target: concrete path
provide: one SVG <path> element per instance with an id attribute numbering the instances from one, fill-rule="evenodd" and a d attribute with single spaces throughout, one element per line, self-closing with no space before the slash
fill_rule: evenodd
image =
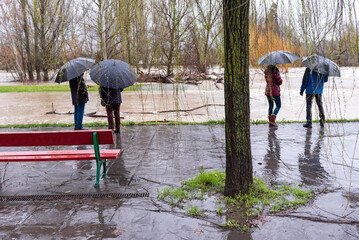
<path id="1" fill-rule="evenodd" d="M 204 205 L 198 203 L 200 208 L 207 212 L 208 218 L 193 218 L 186 215 L 186 209 L 173 208 L 157 200 L 157 191 L 169 186 L 180 186 L 180 182 L 188 179 L 198 174 L 202 166 L 206 170 L 225 170 L 224 125 L 136 126 L 126 126 L 122 128 L 121 135 L 116 135 L 116 144 L 110 148 L 123 148 L 123 154 L 116 160 L 109 161 L 108 177 L 101 181 L 99 189 L 92 188 L 95 177 L 95 163 L 90 161 L 74 162 L 0 163 L 1 196 L 88 194 L 93 193 L 149 193 L 150 198 L 127 198 L 110 200 L 86 198 L 67 200 L 4 202 L 0 203 L 0 239 L 208 239 L 357 239 L 359 235 L 357 227 L 359 222 L 359 192 L 357 187 L 359 183 L 359 149 L 358 145 L 359 123 L 346 123 L 344 124 L 327 124 L 323 130 L 315 124 L 312 129 L 305 129 L 299 124 L 281 124 L 277 130 L 269 129 L 267 125 L 255 125 L 251 127 L 251 134 L 254 174 L 275 183 L 302 183 L 305 188 L 313 188 L 317 194 L 315 199 L 308 206 L 276 215 L 267 215 L 258 229 L 244 233 L 233 230 L 225 230 L 212 223 L 222 224 L 228 219 L 215 215 L 215 210 L 221 208 L 221 203 Z M 37 128 L 33 131 L 42 130 L 55 131 L 63 128 Z M 1 129 L 1 131 L 25 131 L 29 129 Z"/>

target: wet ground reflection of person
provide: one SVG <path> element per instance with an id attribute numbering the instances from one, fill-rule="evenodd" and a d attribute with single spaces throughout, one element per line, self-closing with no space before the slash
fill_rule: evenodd
<path id="1" fill-rule="evenodd" d="M 266 172 L 264 173 L 269 177 L 277 177 L 279 167 L 279 163 L 281 160 L 280 142 L 279 141 L 277 137 L 276 130 L 278 129 L 273 127 L 268 129 L 268 145 L 267 152 L 264 157 L 265 165 Z"/>
<path id="2" fill-rule="evenodd" d="M 88 171 L 92 172 L 94 171 L 90 171 L 92 169 L 93 161 L 76 161 L 77 167 L 82 174 L 84 170 L 85 171 Z M 78 150 L 88 150 L 88 146 L 84 145 L 80 145 L 75 148 Z"/>
<path id="3" fill-rule="evenodd" d="M 121 149 L 121 153 L 119 157 L 118 158 L 113 160 L 107 161 L 107 169 L 108 169 L 107 173 L 107 177 L 110 181 L 114 181 L 118 182 L 120 186 L 124 186 L 128 184 L 130 177 L 130 172 L 125 168 L 124 161 L 122 157 L 123 156 L 122 152 L 123 150 L 121 142 L 121 135 L 114 135 L 115 140 L 114 138 L 115 143 L 109 147 L 111 148 L 109 149 Z"/>
<path id="4" fill-rule="evenodd" d="M 307 127 L 306 131 L 306 135 L 304 149 L 304 153 L 299 155 L 298 159 L 299 167 L 299 171 L 301 175 L 302 183 L 309 185 L 319 185 L 323 183 L 327 178 L 327 173 L 321 165 L 320 160 L 320 156 L 322 145 L 323 145 L 324 129 L 320 127 L 319 132 L 318 139 L 312 150 L 312 129 Z"/>

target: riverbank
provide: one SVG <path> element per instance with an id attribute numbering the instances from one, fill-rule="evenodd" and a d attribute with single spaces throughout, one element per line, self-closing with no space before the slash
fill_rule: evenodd
<path id="1" fill-rule="evenodd" d="M 200 85 L 182 84 L 169 84 L 147 83 L 146 87 L 136 88 L 132 91 L 126 91 L 122 93 L 121 116 L 124 122 L 193 122 L 222 121 L 225 115 L 224 108 L 224 97 L 223 84 L 210 81 L 202 81 Z M 71 97 L 69 92 L 22 92 L 0 93 L 1 98 L 0 107 L 0 125 L 15 124 L 73 124 Z M 324 89 L 323 99 L 326 118 L 330 120 L 351 119 L 358 119 L 358 113 L 356 104 L 359 100 L 359 91 L 355 91 L 359 84 L 359 72 L 354 68 L 342 68 L 342 78 L 330 78 Z M 288 73 L 282 73 L 283 83 L 281 89 L 282 107 L 277 117 L 278 121 L 284 122 L 289 121 L 300 122 L 305 121 L 305 97 L 298 95 L 304 68 L 290 68 Z M 250 69 L 250 117 L 253 122 L 267 121 L 268 103 L 264 95 L 265 81 L 261 70 Z M 101 106 L 98 91 L 89 91 L 90 100 L 86 105 L 84 123 L 89 124 L 97 122 L 106 122 L 106 117 L 105 109 Z M 314 120 L 318 119 L 318 112 L 314 103 L 313 110 L 313 116 Z M 60 85 L 67 86 L 67 82 Z"/>

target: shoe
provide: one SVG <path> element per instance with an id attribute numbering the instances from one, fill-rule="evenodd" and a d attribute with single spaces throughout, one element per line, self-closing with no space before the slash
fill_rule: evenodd
<path id="1" fill-rule="evenodd" d="M 269 123 L 269 125 L 274 127 L 278 127 L 279 126 L 275 123 L 276 115 L 272 114 L 271 116 L 270 114 L 269 120 L 270 118 Z"/>
<path id="2" fill-rule="evenodd" d="M 303 124 L 303 127 L 310 128 L 312 127 L 312 124 L 307 122 L 308 123 Z"/>
<path id="3" fill-rule="evenodd" d="M 120 131 L 119 130 L 117 131 L 118 130 L 114 131 L 114 133 L 119 134 L 120 134 Z"/>
<path id="4" fill-rule="evenodd" d="M 74 128 L 74 130 L 90 130 L 87 128 Z"/>

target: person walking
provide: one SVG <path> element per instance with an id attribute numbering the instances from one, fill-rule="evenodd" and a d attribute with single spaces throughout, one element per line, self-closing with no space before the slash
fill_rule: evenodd
<path id="1" fill-rule="evenodd" d="M 74 106 L 74 116 L 75 130 L 84 130 L 83 126 L 82 125 L 84 113 L 85 105 L 85 103 L 89 100 L 88 95 L 87 88 L 85 84 L 85 81 L 83 77 L 83 73 L 81 75 L 77 77 L 70 80 L 69 83 L 71 91 L 72 103 Z"/>
<path id="2" fill-rule="evenodd" d="M 280 86 L 282 83 L 282 81 L 279 70 L 276 66 L 272 65 L 268 65 L 267 69 L 265 71 L 265 79 L 267 84 L 266 87 L 265 94 L 267 98 L 269 105 L 268 114 L 269 126 L 273 126 L 276 127 L 278 126 L 276 122 L 275 123 L 276 117 L 281 107 Z M 273 112 L 274 104 L 274 102 L 276 106 L 274 110 Z"/>
<path id="3" fill-rule="evenodd" d="M 322 94 L 324 86 L 324 83 L 328 81 L 328 76 L 312 70 L 307 67 L 303 76 L 302 83 L 300 90 L 300 94 L 302 97 L 305 90 L 306 94 L 306 123 L 302 126 L 307 128 L 312 126 L 312 110 L 311 112 L 313 98 L 315 98 L 319 110 L 320 126 L 323 127 L 325 122 L 325 116 L 322 101 Z"/>
<path id="4" fill-rule="evenodd" d="M 112 129 L 116 128 L 114 132 L 120 134 L 120 106 L 122 102 L 122 100 L 121 93 L 123 89 L 116 89 L 100 87 L 100 92 L 101 102 L 106 108 L 108 123 L 109 127 L 107 128 Z M 113 119 L 115 115 L 115 127 L 114 125 L 114 121 Z"/>

